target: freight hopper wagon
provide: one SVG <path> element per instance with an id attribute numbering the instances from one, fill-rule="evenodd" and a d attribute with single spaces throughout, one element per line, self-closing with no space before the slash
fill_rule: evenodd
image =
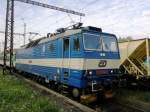
<path id="1" fill-rule="evenodd" d="M 131 83 L 135 81 L 140 82 L 140 84 L 150 87 L 150 56 L 150 39 L 139 39 L 137 40 L 133 40 L 122 42 L 119 43 L 120 54 L 121 58 L 120 68 L 121 72 L 125 74 L 125 76 L 130 83 L 131 81 Z M 134 82 L 133 84 L 135 84 Z"/>
<path id="2" fill-rule="evenodd" d="M 15 69 L 22 71 L 42 77 L 48 83 L 53 84 L 60 89 L 65 87 L 69 90 L 74 97 L 79 97 L 84 100 L 84 99 L 93 100 L 97 98 L 97 94 L 101 93 L 108 98 L 113 96 L 112 91 L 115 83 L 116 83 L 119 71 L 119 64 L 120 56 L 118 48 L 117 40 L 115 35 L 107 33 L 103 33 L 101 29 L 99 28 L 88 26 L 90 27 L 74 27 L 70 29 L 62 28 L 60 30 L 59 28 L 55 34 L 48 34 L 47 37 L 36 40 L 32 42 L 20 49 L 16 51 L 16 60 Z"/>

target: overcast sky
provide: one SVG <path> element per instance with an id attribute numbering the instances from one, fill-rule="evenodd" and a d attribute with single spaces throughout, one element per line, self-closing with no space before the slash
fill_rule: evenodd
<path id="1" fill-rule="evenodd" d="M 131 36 L 135 38 L 144 38 L 148 35 L 150 35 L 150 0 L 34 0 L 37 1 L 53 5 L 85 13 L 86 16 L 81 18 L 81 22 L 83 22 L 85 27 L 89 25 L 93 26 L 100 27 L 102 28 L 104 32 L 107 32 L 115 34 L 119 37 L 120 36 Z M 27 32 L 36 32 L 42 35 L 46 35 L 46 33 L 50 32 L 54 32 L 57 28 L 64 27 L 68 26 L 76 22 L 80 22 L 80 18 L 81 17 L 70 14 L 69 15 L 63 12 L 47 9 L 35 6 L 28 4 L 17 2 L 15 2 L 15 32 L 22 33 L 23 33 L 23 23 L 27 23 Z M 0 31 L 4 31 L 5 27 L 6 0 L 0 0 Z M 23 44 L 23 38 L 16 35 L 15 40 L 15 46 L 20 46 L 18 45 Z M 3 40 L 4 36 L 5 35 L 1 34 L 0 35 L 1 40 Z M 28 40 L 28 36 L 26 40 Z"/>

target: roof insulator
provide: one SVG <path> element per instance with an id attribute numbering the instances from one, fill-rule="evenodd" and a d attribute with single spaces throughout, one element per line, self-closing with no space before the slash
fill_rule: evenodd
<path id="1" fill-rule="evenodd" d="M 66 31 L 66 28 L 60 28 L 56 30 L 58 34 L 59 33 L 62 33 Z"/>
<path id="2" fill-rule="evenodd" d="M 95 27 L 91 26 L 86 26 L 88 27 L 84 27 L 83 30 L 89 30 L 93 31 L 102 32 L 102 29 L 100 28 Z"/>

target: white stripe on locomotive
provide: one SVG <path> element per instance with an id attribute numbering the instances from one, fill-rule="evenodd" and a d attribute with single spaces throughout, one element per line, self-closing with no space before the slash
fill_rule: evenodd
<path id="1" fill-rule="evenodd" d="M 69 63 L 69 59 L 65 58 L 65 59 L 52 58 L 54 59 L 16 59 L 16 64 L 22 64 L 35 65 L 48 67 L 52 67 L 67 68 L 80 70 L 93 69 L 112 69 L 119 68 L 119 66 L 120 60 L 118 59 L 104 59 L 108 62 L 107 63 L 105 67 L 99 67 L 98 65 L 101 59 L 92 59 L 76 58 L 71 58 Z M 102 60 L 104 60 L 103 58 Z"/>

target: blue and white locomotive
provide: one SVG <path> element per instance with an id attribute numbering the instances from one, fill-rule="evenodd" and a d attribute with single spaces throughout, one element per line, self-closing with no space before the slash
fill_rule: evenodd
<path id="1" fill-rule="evenodd" d="M 118 48 L 117 39 L 114 34 L 105 33 L 99 28 L 89 26 L 87 27 L 78 27 L 74 26 L 74 27 L 70 29 L 62 28 L 58 30 L 56 34 L 48 34 L 48 36 L 44 38 L 38 39 L 32 42 L 16 51 L 15 69 L 39 76 L 44 78 L 46 82 L 51 83 L 49 82 L 54 82 L 58 85 L 63 85 L 67 86 L 72 93 L 74 97 L 86 96 L 82 98 L 89 98 L 89 94 L 96 94 L 102 92 L 112 91 L 113 86 L 119 73 L 119 64 L 120 56 Z"/>

